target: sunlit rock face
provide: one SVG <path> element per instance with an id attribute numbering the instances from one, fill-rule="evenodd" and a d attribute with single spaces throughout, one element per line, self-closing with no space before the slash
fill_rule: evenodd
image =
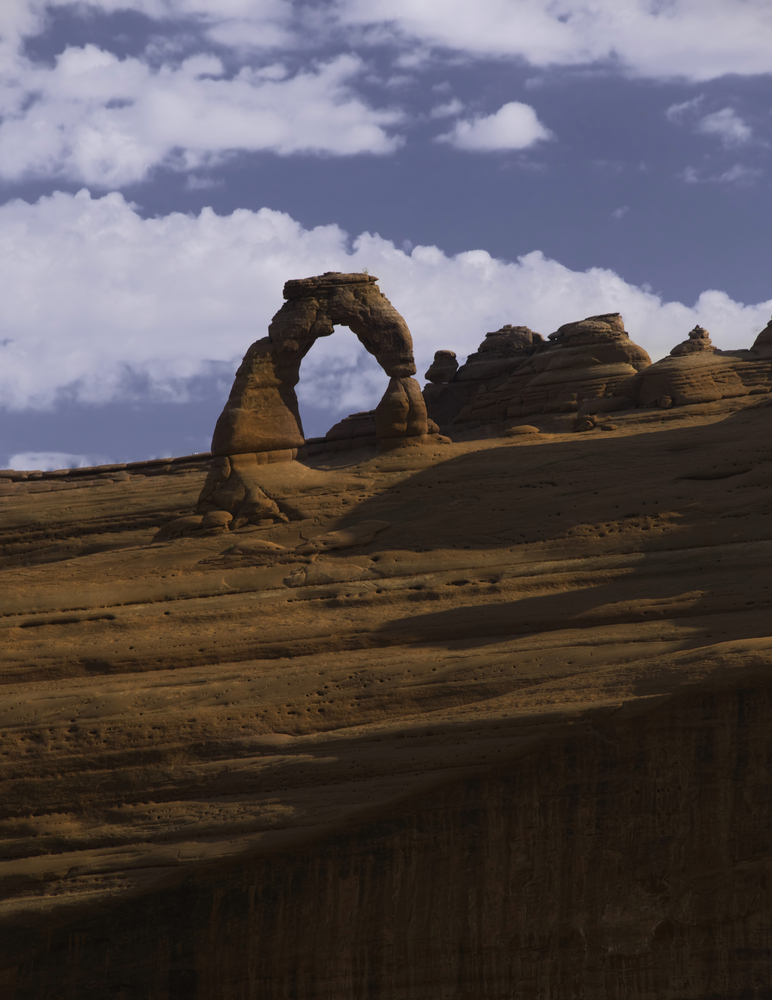
<path id="1" fill-rule="evenodd" d="M 772 694 L 772 447 L 769 398 L 763 390 L 701 402 L 562 414 L 525 422 L 439 446 L 373 447 L 383 429 L 403 432 L 417 417 L 409 376 L 394 376 L 382 408 L 340 422 L 347 453 L 268 462 L 260 452 L 201 456 L 52 472 L 0 470 L 0 992 L 1 1000 L 264 1000 L 513 1000 L 768 1000 L 772 916 L 770 767 Z M 636 371 L 637 388 L 680 365 L 694 376 L 711 352 L 698 350 Z M 770 369 L 755 349 L 717 357 L 745 372 Z M 558 354 L 531 341 L 529 359 Z M 565 339 L 579 349 L 586 326 Z"/>
<path id="2" fill-rule="evenodd" d="M 648 354 L 629 338 L 619 313 L 596 316 L 563 325 L 546 340 L 526 327 L 507 326 L 487 335 L 480 346 L 444 385 L 427 385 L 424 391 L 429 415 L 445 431 L 474 429 L 480 425 L 524 418 L 539 414 L 574 414 L 589 400 L 613 398 L 616 403 L 603 407 L 609 410 L 635 404 L 627 397 L 629 379 L 651 363 Z"/>
<path id="3" fill-rule="evenodd" d="M 524 327 L 506 327 L 488 335 L 477 350 L 454 372 L 446 365 L 437 367 L 438 376 L 423 389 L 429 414 L 447 434 L 473 434 L 485 427 L 516 426 L 518 422 L 540 418 L 542 430 L 564 431 L 571 423 L 576 430 L 591 430 L 598 425 L 597 416 L 642 407 L 669 408 L 766 393 L 772 389 L 772 320 L 749 349 L 724 351 L 715 346 L 708 331 L 698 325 L 664 359 L 652 364 L 648 354 L 629 338 L 620 315 L 612 312 L 563 325 L 546 340 Z"/>
<path id="4" fill-rule="evenodd" d="M 772 321 L 759 334 L 750 349 L 724 351 L 714 346 L 707 330 L 698 326 L 690 332 L 687 340 L 675 346 L 670 355 L 643 371 L 635 381 L 634 393 L 638 406 L 667 408 L 768 393 L 772 387 Z"/>
<path id="5" fill-rule="evenodd" d="M 391 378 L 408 379 L 415 374 L 412 337 L 405 321 L 377 287 L 376 278 L 366 274 L 328 273 L 317 277 L 288 281 L 284 287 L 285 303 L 272 320 L 267 336 L 250 347 L 239 369 L 228 401 L 216 425 L 212 446 L 212 454 L 223 455 L 263 452 L 280 453 L 303 446 L 304 439 L 295 392 L 302 360 L 318 338 L 332 335 L 335 324 L 348 326 Z"/>
<path id="6" fill-rule="evenodd" d="M 331 272 L 315 277 L 288 281 L 284 287 L 285 303 L 270 323 L 268 336 L 251 345 L 237 373 L 230 396 L 215 428 L 211 452 L 222 460 L 213 466 L 198 503 L 196 514 L 211 517 L 218 512 L 227 516 L 230 531 L 247 522 L 257 524 L 279 516 L 253 477 L 256 469 L 262 465 L 293 461 L 305 444 L 295 390 L 302 360 L 318 338 L 332 335 L 335 325 L 348 326 L 391 378 L 379 406 L 357 422 L 352 418 L 332 429 L 329 438 L 314 442 L 303 454 L 331 453 L 356 447 L 378 445 L 383 451 L 398 447 L 445 443 L 436 424 L 428 419 L 425 402 L 415 375 L 412 338 L 405 321 L 378 288 L 375 277 L 362 273 L 351 274 Z M 189 525 L 168 525 L 158 540 L 188 531 Z"/>
<path id="7" fill-rule="evenodd" d="M 670 352 L 670 356 L 678 356 L 702 352 L 715 352 L 709 332 L 702 327 L 697 325 L 690 331 L 687 339 L 674 347 Z"/>

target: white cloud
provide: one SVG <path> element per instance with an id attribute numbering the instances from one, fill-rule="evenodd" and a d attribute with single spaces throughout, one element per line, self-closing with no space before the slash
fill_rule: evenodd
<path id="1" fill-rule="evenodd" d="M 8 460 L 8 469 L 35 471 L 46 471 L 77 468 L 82 468 L 109 463 L 109 459 L 104 456 L 87 455 L 48 451 L 44 452 L 34 452 L 22 452 L 11 455 Z"/>
<path id="2" fill-rule="evenodd" d="M 454 98 L 447 102 L 436 106 L 431 111 L 431 118 L 435 119 L 439 119 L 447 117 L 451 117 L 458 114 L 462 111 L 464 106 L 460 100 Z"/>
<path id="3" fill-rule="evenodd" d="M 492 115 L 457 121 L 451 131 L 438 137 L 439 141 L 445 141 L 460 149 L 472 151 L 489 151 L 527 148 L 539 141 L 551 138 L 552 134 L 539 120 L 534 110 L 531 106 L 518 102 L 508 102 Z"/>
<path id="4" fill-rule="evenodd" d="M 707 115 L 701 119 L 697 126 L 697 130 L 703 134 L 715 136 L 721 140 L 722 144 L 728 147 L 745 144 L 752 139 L 752 130 L 736 113 L 731 107 L 726 107 L 718 111 Z"/>
<path id="5" fill-rule="evenodd" d="M 622 219 L 629 211 L 629 206 L 625 205 L 617 208 L 612 211 L 612 217 L 618 220 Z"/>
<path id="6" fill-rule="evenodd" d="M 473 5 L 464 0 L 338 0 L 294 6 L 291 0 L 49 0 L 49 6 L 76 6 L 107 11 L 134 10 L 159 20 L 185 22 L 218 43 L 235 50 L 289 46 L 301 48 L 331 39 L 377 44 L 391 41 L 403 51 L 402 66 L 419 69 L 438 47 L 477 57 L 520 57 L 537 67 L 570 66 L 603 61 L 620 64 L 628 73 L 657 78 L 680 77 L 701 82 L 731 73 L 747 75 L 772 72 L 772 6 L 768 0 L 478 0 Z M 0 27 L 18 34 L 32 34 L 46 0 L 2 0 Z"/>
<path id="7" fill-rule="evenodd" d="M 735 164 L 727 170 L 717 174 L 700 174 L 694 167 L 687 166 L 680 176 L 687 183 L 693 184 L 702 183 L 721 183 L 752 184 L 762 176 L 762 171 L 756 168 L 750 168 L 739 164 Z"/>
<path id="8" fill-rule="evenodd" d="M 31 204 L 18 200 L 0 206 L 0 267 L 5 281 L 0 303 L 0 399 L 7 408 L 50 407 L 62 396 L 87 403 L 136 398 L 178 398 L 188 379 L 234 370 L 249 344 L 265 333 L 271 317 L 282 303 L 281 290 L 285 280 L 334 270 L 357 271 L 367 267 L 408 323 L 414 335 L 419 376 L 426 370 L 436 349 L 449 348 L 464 356 L 475 349 L 486 333 L 507 323 L 524 324 L 546 335 L 565 322 L 601 312 L 622 311 L 631 336 L 655 357 L 664 355 L 698 323 L 709 329 L 720 348 L 748 347 L 769 317 L 772 301 L 746 307 L 719 291 L 705 291 L 693 307 L 666 301 L 604 269 L 575 272 L 535 251 L 510 264 L 477 249 L 450 257 L 435 247 L 415 247 L 409 253 L 377 235 L 360 234 L 349 253 L 348 235 L 335 225 L 306 230 L 286 214 L 270 210 L 238 210 L 222 218 L 206 208 L 197 216 L 174 214 L 145 220 L 117 193 L 94 199 L 86 190 L 75 196 L 59 193 Z M 387 377 L 347 330 L 318 342 L 302 365 L 300 400 L 334 411 L 370 408 L 383 392 Z"/>
<path id="9" fill-rule="evenodd" d="M 543 0 L 478 0 L 473 5 L 464 0 L 446 0 L 441 5 L 434 0 L 338 0 L 337 7 L 342 23 L 351 26 L 387 25 L 398 42 L 444 47 L 478 56 L 519 56 L 536 66 L 575 65 L 603 60 L 617 61 L 631 73 L 652 77 L 682 77 L 694 80 L 709 80 L 732 72 L 743 75 L 772 72 L 772 6 L 768 0 Z"/>
<path id="10" fill-rule="evenodd" d="M 749 168 L 739 164 L 735 164 L 730 168 L 712 179 L 720 182 L 731 183 L 752 183 L 759 179 L 762 175 L 762 170 L 755 168 Z"/>
<path id="11" fill-rule="evenodd" d="M 207 190 L 224 186 L 224 181 L 221 179 L 218 180 L 207 176 L 199 176 L 191 173 L 187 178 L 185 184 L 185 189 L 189 191 L 196 191 Z"/>
<path id="12" fill-rule="evenodd" d="M 681 122 L 687 116 L 695 112 L 704 100 L 704 95 L 700 95 L 692 99 L 684 102 L 674 104 L 668 107 L 665 112 L 665 116 L 672 122 Z"/>
<path id="13" fill-rule="evenodd" d="M 137 58 L 122 59 L 93 45 L 66 48 L 53 67 L 34 66 L 20 57 L 0 74 L 0 177 L 16 181 L 28 176 L 62 176 L 109 188 L 142 180 L 160 164 L 189 169 L 208 165 L 234 151 L 269 150 L 278 153 L 381 154 L 391 152 L 400 142 L 386 130 L 401 120 L 399 111 L 373 109 L 352 92 L 352 82 L 364 69 L 360 58 L 346 54 L 291 76 L 275 64 L 261 71 L 245 68 L 229 79 L 218 57 L 203 54 L 155 69 Z"/>

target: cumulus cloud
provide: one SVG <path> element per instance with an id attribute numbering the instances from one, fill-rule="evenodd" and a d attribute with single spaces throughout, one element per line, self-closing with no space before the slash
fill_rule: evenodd
<path id="1" fill-rule="evenodd" d="M 431 0 L 336 0 L 323 4 L 285 0 L 3 0 L 0 25 L 19 33 L 31 33 L 46 5 L 107 11 L 134 10 L 156 19 L 190 24 L 213 40 L 234 50 L 280 46 L 304 47 L 330 39 L 395 44 L 412 63 L 423 65 L 433 49 L 448 49 L 478 57 L 519 57 L 538 67 L 569 66 L 602 61 L 616 63 L 630 73 L 655 78 L 680 77 L 696 81 L 709 80 L 731 73 L 746 75 L 772 72 L 772 7 L 767 0 L 519 0 L 478 0 L 473 6 L 463 0 L 446 0 L 441 5 Z"/>
<path id="2" fill-rule="evenodd" d="M 186 385 L 200 378 L 221 379 L 224 395 L 236 365 L 251 342 L 264 335 L 271 317 L 281 304 L 283 281 L 330 270 L 357 271 L 366 268 L 380 278 L 380 287 L 406 319 L 414 335 L 419 376 L 426 370 L 436 349 L 450 348 L 463 357 L 478 346 L 485 333 L 506 323 L 525 324 L 546 335 L 568 320 L 608 311 L 622 311 L 630 334 L 655 357 L 665 355 L 697 322 L 709 329 L 720 348 L 747 347 L 766 323 L 772 302 L 744 306 L 718 291 L 705 291 L 693 306 L 665 301 L 604 268 L 575 272 L 535 251 L 513 262 L 497 260 L 481 249 L 450 256 L 435 247 L 415 247 L 409 252 L 374 234 L 362 234 L 350 244 L 347 234 L 336 225 L 305 229 L 288 215 L 265 208 L 219 216 L 205 208 L 197 217 L 178 213 L 144 220 L 119 193 L 94 198 L 85 190 L 76 195 L 57 193 L 32 204 L 19 200 L 0 206 L 0 267 L 4 276 L 4 293 L 0 300 L 0 399 L 7 408 L 52 407 L 62 398 L 88 403 L 133 399 L 183 399 Z M 373 407 L 385 388 L 387 377 L 347 330 L 318 342 L 302 364 L 300 401 L 338 413 Z"/>
<path id="3" fill-rule="evenodd" d="M 460 100 L 454 98 L 447 102 L 437 105 L 433 107 L 430 114 L 431 118 L 438 119 L 455 116 L 461 112 L 464 106 Z"/>
<path id="4" fill-rule="evenodd" d="M 336 0 L 328 4 L 302 3 L 295 10 L 290 0 L 51 0 L 52 4 L 105 10 L 132 9 L 158 19 L 185 19 L 203 28 L 211 39 L 235 49 L 276 45 L 307 45 L 310 38 L 348 37 L 380 44 L 390 41 L 404 51 L 403 65 L 423 63 L 432 49 L 443 48 L 478 56 L 515 56 L 540 67 L 614 61 L 630 72 L 649 77 L 680 77 L 705 81 L 731 72 L 743 75 L 772 72 L 772 9 L 767 0 L 566 0 L 478 0 L 473 6 L 463 0 L 446 0 L 441 5 L 431 0 Z M 4 0 L 13 7 L 38 9 L 43 0 Z"/>
<path id="5" fill-rule="evenodd" d="M 339 17 L 345 25 L 389 27 L 394 40 L 446 48 L 480 56 L 517 56 L 536 66 L 574 65 L 609 60 L 620 63 L 628 72 L 649 77 L 681 77 L 693 80 L 708 80 L 730 73 L 745 75 L 772 72 L 772 8 L 767 0 L 627 0 L 481 0 L 472 5 L 462 0 L 447 0 L 442 5 L 430 0 L 338 0 Z"/>
<path id="6" fill-rule="evenodd" d="M 726 107 L 718 111 L 707 115 L 700 120 L 697 126 L 699 132 L 719 138 L 724 146 L 729 147 L 745 144 L 752 139 L 752 130 L 736 113 L 732 107 Z"/>
<path id="7" fill-rule="evenodd" d="M 188 58 L 178 65 L 164 64 L 155 69 L 139 58 L 120 58 L 93 45 L 65 48 L 52 67 L 33 65 L 19 56 L 0 73 L 0 176 L 11 181 L 34 175 L 62 176 L 109 188 L 143 180 L 160 163 L 186 169 L 209 165 L 233 151 L 269 150 L 276 153 L 381 154 L 390 152 L 400 143 L 387 129 L 401 120 L 401 113 L 392 109 L 374 109 L 354 94 L 351 86 L 364 67 L 360 58 L 349 54 L 292 74 L 276 63 L 258 70 L 246 67 L 229 77 L 218 57 L 202 54 Z"/>
<path id="8" fill-rule="evenodd" d="M 447 142 L 460 149 L 482 152 L 501 150 L 516 150 L 528 148 L 538 142 L 552 137 L 552 133 L 540 122 L 534 110 L 531 106 L 518 102 L 508 102 L 492 115 L 457 121 L 451 131 L 438 137 L 439 141 Z"/>

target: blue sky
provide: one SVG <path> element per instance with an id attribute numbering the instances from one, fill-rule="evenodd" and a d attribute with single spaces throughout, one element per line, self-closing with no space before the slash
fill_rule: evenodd
<path id="1" fill-rule="evenodd" d="M 331 270 L 370 270 L 414 332 L 420 376 L 439 347 L 470 353 L 487 332 L 509 321 L 548 334 L 564 321 L 619 309 L 633 337 L 658 358 L 700 321 L 723 348 L 747 346 L 772 313 L 770 158 L 772 138 L 772 7 L 767 0 L 451 0 L 348 0 L 306 3 L 289 0 L 6 0 L 0 11 L 0 247 L 4 276 L 0 308 L 0 464 L 41 467 L 204 451 L 240 358 L 279 307 L 283 280 Z M 319 434 L 347 413 L 376 405 L 386 378 L 346 329 L 315 347 L 304 363 L 298 392 L 307 435 Z"/>

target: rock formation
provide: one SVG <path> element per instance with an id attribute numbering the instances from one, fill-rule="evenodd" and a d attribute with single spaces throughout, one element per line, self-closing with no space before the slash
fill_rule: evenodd
<path id="1" fill-rule="evenodd" d="M 318 338 L 332 335 L 335 324 L 348 326 L 391 378 L 382 401 L 373 413 L 356 415 L 364 430 L 353 426 L 353 416 L 340 432 L 340 424 L 320 444 L 331 452 L 377 442 L 384 451 L 407 444 L 444 443 L 434 422 L 429 420 L 420 387 L 415 378 L 412 338 L 405 321 L 377 287 L 377 279 L 369 274 L 328 272 L 324 275 L 285 282 L 283 295 L 286 301 L 270 323 L 268 335 L 250 346 L 237 372 L 230 396 L 215 426 L 211 453 L 219 458 L 213 465 L 199 499 L 194 522 L 189 518 L 165 526 L 158 537 L 159 541 L 183 535 L 235 529 L 246 523 L 259 524 L 287 519 L 260 487 L 259 467 L 293 460 L 305 444 L 295 391 L 302 360 Z"/>
<path id="2" fill-rule="evenodd" d="M 541 417 L 508 437 L 360 454 L 347 459 L 258 464 L 255 456 L 204 456 L 94 469 L 0 473 L 0 999 L 5 1000 L 547 1000 L 765 1000 L 769 994 L 772 923 L 771 670 L 772 399 L 748 395 L 685 408 L 619 410 L 608 433 L 538 433 Z M 384 404 L 389 429 L 412 421 L 410 392 L 397 381 Z M 215 462 L 229 497 L 196 514 L 196 505 Z M 159 530 L 188 519 L 188 529 L 154 542 Z M 227 519 L 223 502 L 246 512 Z M 241 492 L 247 477 L 262 490 Z"/>
<path id="3" fill-rule="evenodd" d="M 526 327 L 507 326 L 487 335 L 477 352 L 469 356 L 450 381 L 442 385 L 427 385 L 424 391 L 428 413 L 444 430 L 468 428 L 539 414 L 573 413 L 581 409 L 590 413 L 594 408 L 609 410 L 635 405 L 628 384 L 631 377 L 651 363 L 648 354 L 629 339 L 620 314 L 614 313 L 590 317 L 584 320 L 563 325 L 545 341 Z"/>
<path id="4" fill-rule="evenodd" d="M 600 425 L 597 418 L 603 414 L 639 407 L 669 408 L 764 393 L 772 389 L 772 319 L 750 349 L 723 351 L 713 346 L 709 332 L 699 325 L 663 359 L 653 364 L 645 351 L 630 340 L 619 313 L 596 316 L 562 326 L 546 341 L 526 328 L 509 326 L 488 334 L 478 350 L 448 378 L 449 366 L 431 367 L 427 375 L 433 378 L 424 390 L 428 414 L 447 432 L 475 432 L 482 427 L 499 425 L 539 415 L 548 419 L 557 414 L 576 414 L 575 429 L 585 431 Z"/>
<path id="5" fill-rule="evenodd" d="M 709 332 L 697 324 L 690 333 L 687 340 L 680 343 L 670 351 L 670 356 L 677 356 L 707 351 L 713 353 L 716 349 L 713 347 Z"/>
<path id="6" fill-rule="evenodd" d="M 750 349 L 723 351 L 713 346 L 708 332 L 699 326 L 690 332 L 689 339 L 676 346 L 667 357 L 657 362 L 637 376 L 631 383 L 631 391 L 639 406 L 665 408 L 711 402 L 767 392 L 772 388 L 772 321 L 758 336 Z"/>
<path id="7" fill-rule="evenodd" d="M 751 349 L 751 354 L 757 358 L 772 358 L 772 318 L 767 325 L 758 335 Z"/>
<path id="8" fill-rule="evenodd" d="M 272 460 L 292 459 L 304 441 L 295 392 L 302 360 L 318 338 L 332 335 L 335 324 L 348 326 L 391 378 L 407 382 L 415 372 L 412 339 L 406 323 L 377 287 L 376 278 L 370 275 L 329 272 L 321 276 L 289 281 L 284 286 L 285 303 L 272 319 L 267 336 L 250 347 L 237 373 L 229 399 L 216 424 L 212 445 L 212 454 L 226 456 L 249 453 L 262 453 Z M 411 421 L 403 436 L 426 434 L 424 413 L 422 431 L 417 429 L 421 421 Z"/>
<path id="9" fill-rule="evenodd" d="M 455 352 L 448 350 L 435 351 L 434 360 L 425 374 L 425 378 L 432 383 L 443 384 L 450 381 L 453 378 L 459 367 Z"/>

